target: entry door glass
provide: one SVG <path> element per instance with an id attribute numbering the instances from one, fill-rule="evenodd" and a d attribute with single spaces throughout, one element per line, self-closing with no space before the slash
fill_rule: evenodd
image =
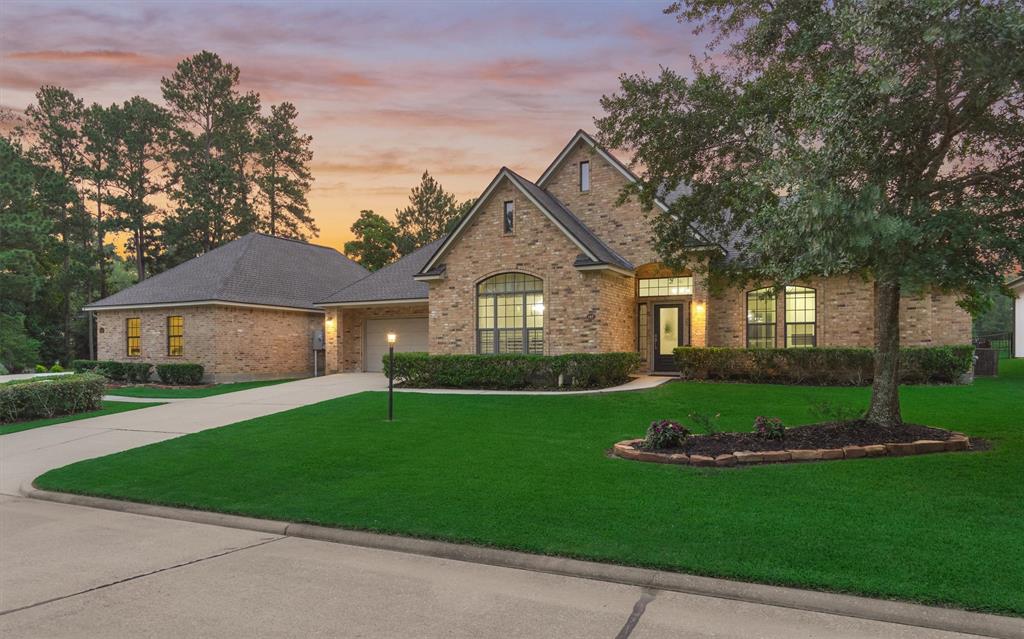
<path id="1" fill-rule="evenodd" d="M 679 346 L 681 342 L 679 338 L 681 331 L 681 325 L 679 313 L 679 307 L 671 306 L 673 307 L 660 307 L 658 328 L 659 332 L 659 354 L 665 356 L 672 356 L 675 348 Z"/>

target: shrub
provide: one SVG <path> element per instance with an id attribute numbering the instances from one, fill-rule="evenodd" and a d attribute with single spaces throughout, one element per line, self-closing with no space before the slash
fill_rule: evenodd
<path id="1" fill-rule="evenodd" d="M 71 368 L 75 373 L 79 373 L 95 371 L 99 362 L 96 360 L 76 359 L 71 361 Z"/>
<path id="2" fill-rule="evenodd" d="M 762 416 L 759 416 L 754 419 L 753 432 L 759 437 L 769 440 L 783 440 L 785 436 L 785 427 L 780 419 L 774 417 L 770 418 Z"/>
<path id="3" fill-rule="evenodd" d="M 156 371 L 159 378 L 162 383 L 172 385 L 195 385 L 201 383 L 204 373 L 204 368 L 202 365 L 193 363 L 174 363 L 172 364 L 160 364 L 156 365 Z"/>
<path id="4" fill-rule="evenodd" d="M 65 371 L 59 362 L 56 362 L 50 367 L 49 372 L 54 373 L 61 373 Z"/>
<path id="5" fill-rule="evenodd" d="M 47 417 L 99 409 L 105 386 L 104 377 L 86 373 L 54 378 L 29 380 L 18 384 L 0 385 L 0 423 Z"/>
<path id="6" fill-rule="evenodd" d="M 681 347 L 675 350 L 675 359 L 683 378 L 773 383 L 827 385 L 865 385 L 870 383 L 873 375 L 873 350 L 868 348 L 835 348 L 831 347 L 782 349 L 708 348 Z M 957 346 L 909 347 L 901 349 L 901 382 L 906 383 L 953 383 L 971 370 L 974 347 L 970 345 Z"/>
<path id="7" fill-rule="evenodd" d="M 661 420 L 652 422 L 647 430 L 645 438 L 641 445 L 642 448 L 649 450 L 661 450 L 681 447 L 689 433 L 687 429 L 678 423 L 670 420 Z"/>
<path id="8" fill-rule="evenodd" d="M 152 365 L 149 363 L 132 362 L 123 364 L 124 380 L 130 383 L 145 383 L 149 381 L 151 373 Z"/>
<path id="9" fill-rule="evenodd" d="M 9 373 L 8 369 L 1 363 L 0 364 L 0 375 L 8 375 Z"/>
<path id="10" fill-rule="evenodd" d="M 407 387 L 420 388 L 466 388 L 511 390 L 520 389 L 573 389 L 610 387 L 626 382 L 641 363 L 637 353 L 572 354 L 553 356 L 517 354 L 487 355 L 429 355 L 425 353 L 395 353 L 395 379 Z M 384 355 L 385 374 L 389 369 L 388 356 Z"/>
<path id="11" fill-rule="evenodd" d="M 35 372 L 38 373 L 44 373 L 48 372 L 48 370 L 46 366 L 42 364 L 36 364 L 35 367 Z"/>

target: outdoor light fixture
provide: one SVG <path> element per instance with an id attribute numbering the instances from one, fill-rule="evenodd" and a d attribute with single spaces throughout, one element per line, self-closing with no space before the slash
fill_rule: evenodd
<path id="1" fill-rule="evenodd" d="M 533 304 L 532 308 L 535 314 L 543 314 L 545 307 L 541 301 L 537 303 Z"/>
<path id="2" fill-rule="evenodd" d="M 389 367 L 388 375 L 389 379 L 388 392 L 388 421 L 393 421 L 393 390 L 394 368 L 394 346 L 397 341 L 397 335 L 394 333 L 388 333 L 386 337 L 389 348 Z"/>

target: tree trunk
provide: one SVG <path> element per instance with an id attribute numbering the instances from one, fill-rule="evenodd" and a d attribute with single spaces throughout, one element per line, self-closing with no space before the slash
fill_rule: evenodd
<path id="1" fill-rule="evenodd" d="M 866 416 L 868 421 L 887 427 L 896 427 L 902 424 L 899 400 L 900 331 L 899 320 L 900 290 L 899 283 L 887 281 L 876 281 L 874 287 L 874 300 L 875 304 L 874 319 L 875 347 L 872 392 L 869 409 Z"/>
<path id="2" fill-rule="evenodd" d="M 97 231 L 97 244 L 98 258 L 100 299 L 107 297 L 106 267 L 105 250 L 104 246 L 105 236 L 103 227 L 102 198 L 101 186 L 97 182 L 97 212 L 96 217 Z"/>
<path id="3" fill-rule="evenodd" d="M 143 230 L 141 227 L 137 227 L 134 232 L 135 252 L 135 257 L 137 273 L 137 281 L 140 282 L 145 279 L 145 265 L 143 239 Z"/>

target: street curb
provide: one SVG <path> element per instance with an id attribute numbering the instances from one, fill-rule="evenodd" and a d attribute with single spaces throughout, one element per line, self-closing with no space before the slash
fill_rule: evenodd
<path id="1" fill-rule="evenodd" d="M 22 486 L 20 492 L 25 497 L 53 502 L 294 537 L 560 575 L 746 602 L 1003 639 L 1019 639 L 1024 636 L 1024 619 L 856 596 L 749 583 L 671 572 L 469 545 L 307 524 L 294 523 L 64 493 L 58 493 Z"/>

